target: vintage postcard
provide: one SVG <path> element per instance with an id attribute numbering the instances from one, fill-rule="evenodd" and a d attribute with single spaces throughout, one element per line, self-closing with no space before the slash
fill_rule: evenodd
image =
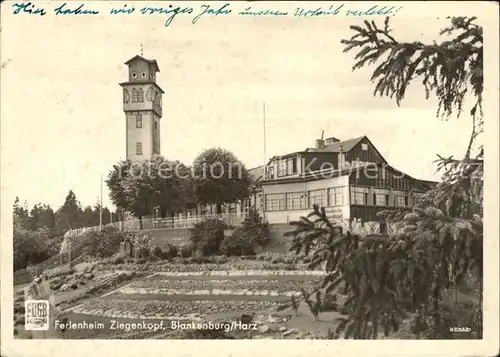
<path id="1" fill-rule="evenodd" d="M 1 331 L 2 356 L 80 355 L 286 355 L 303 356 L 323 354 L 358 355 L 495 355 L 499 347 L 498 158 L 499 119 L 498 3 L 483 1 L 461 2 L 69 1 L 18 1 L 1 3 Z"/>

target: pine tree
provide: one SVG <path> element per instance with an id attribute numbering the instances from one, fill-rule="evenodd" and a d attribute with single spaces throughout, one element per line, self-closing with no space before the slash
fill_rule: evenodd
<path id="1" fill-rule="evenodd" d="M 292 250 L 312 255 L 310 268 L 324 264 L 327 275 L 323 280 L 322 291 L 335 293 L 342 284 L 348 297 L 339 309 L 348 316 L 341 319 L 333 334 L 338 339 L 342 333 L 345 338 L 377 338 L 381 331 L 385 336 L 399 329 L 403 320 L 410 318 L 413 322 L 413 332 L 417 338 L 450 338 L 449 326 L 473 325 L 479 339 L 482 331 L 483 225 L 483 147 L 479 147 L 477 155 L 472 157 L 472 147 L 483 126 L 482 102 L 483 76 L 482 28 L 474 23 L 476 18 L 451 18 L 451 26 L 442 30 L 440 34 L 457 35 L 452 39 L 428 45 L 419 42 L 403 43 L 392 37 L 387 18 L 382 29 L 373 22 L 365 21 L 365 27 L 350 26 L 355 33 L 349 40 L 342 40 L 346 52 L 359 48 L 353 70 L 381 61 L 375 69 L 371 78 L 375 85 L 374 94 L 396 98 L 398 105 L 403 99 L 409 85 L 417 78 L 421 78 L 428 98 L 432 94 L 438 98 L 437 115 L 447 118 L 454 112 L 460 115 L 468 93 L 476 99 L 470 110 L 473 130 L 462 160 L 439 156 L 437 162 L 438 169 L 442 174 L 442 181 L 433 189 L 426 193 L 412 209 L 379 212 L 395 230 L 389 235 L 353 229 L 343 234 L 328 219 L 324 210 L 316 206 L 310 215 L 290 224 L 296 229 L 286 234 L 293 236 Z M 457 306 L 451 308 L 443 302 L 443 294 L 465 284 L 471 280 L 479 284 L 477 304 L 459 314 Z"/>

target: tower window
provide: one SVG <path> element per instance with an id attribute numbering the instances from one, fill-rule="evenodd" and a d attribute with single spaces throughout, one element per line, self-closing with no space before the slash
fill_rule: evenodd
<path id="1" fill-rule="evenodd" d="M 136 145 L 136 154 L 139 155 L 143 155 L 143 151 L 142 144 L 141 142 L 137 142 Z"/>
<path id="2" fill-rule="evenodd" d="M 142 128 L 142 114 L 136 114 L 136 128 Z"/>
<path id="3" fill-rule="evenodd" d="M 132 91 L 132 102 L 143 102 L 144 100 L 144 93 L 142 88 L 136 89 L 134 88 Z"/>
<path id="4" fill-rule="evenodd" d="M 131 77 L 134 79 L 138 78 L 137 77 L 137 73 L 136 72 L 132 72 Z"/>
<path id="5" fill-rule="evenodd" d="M 144 78 L 146 78 L 146 72 L 142 71 L 141 73 L 141 77 Z"/>

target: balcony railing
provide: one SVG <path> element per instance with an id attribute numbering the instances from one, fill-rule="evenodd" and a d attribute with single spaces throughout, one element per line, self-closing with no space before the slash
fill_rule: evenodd
<path id="1" fill-rule="evenodd" d="M 205 219 L 212 218 L 216 218 L 221 220 L 228 225 L 233 226 L 241 225 L 248 215 L 247 213 L 227 213 L 223 214 L 211 214 L 186 217 L 155 218 L 151 219 L 142 219 L 142 230 L 172 229 L 179 228 L 191 228 L 197 223 Z M 141 222 L 137 219 L 131 219 L 133 220 L 120 221 L 103 225 L 103 227 L 113 227 L 123 231 L 137 231 L 141 230 Z M 66 232 L 65 237 L 75 237 L 90 232 L 96 232 L 101 230 L 101 226 L 96 226 L 70 230 Z"/>

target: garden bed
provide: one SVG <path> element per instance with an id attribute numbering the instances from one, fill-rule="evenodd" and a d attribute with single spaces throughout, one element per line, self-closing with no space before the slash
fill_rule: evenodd
<path id="1" fill-rule="evenodd" d="M 237 290 L 264 291 L 276 291 L 281 292 L 300 291 L 301 288 L 307 289 L 313 285 L 311 281 L 270 280 L 254 280 L 247 279 L 242 281 L 241 279 L 227 280 L 212 280 L 142 280 L 134 282 L 128 285 L 122 290 L 132 290 L 136 289 L 151 290 L 227 290 Z"/>
<path id="2" fill-rule="evenodd" d="M 96 265 L 96 269 L 102 271 L 116 270 L 129 271 L 154 272 L 195 272 L 239 270 L 240 271 L 252 270 L 275 271 L 303 271 L 308 270 L 306 264 L 287 264 L 281 263 L 277 264 L 261 263 L 233 263 L 217 264 L 213 263 L 203 264 L 192 263 L 188 264 L 176 264 L 160 262 L 147 262 L 140 264 L 133 263 L 117 264 L 101 264 Z"/>
<path id="3" fill-rule="evenodd" d="M 238 296 L 237 298 L 245 298 L 248 300 L 222 300 L 220 296 L 181 296 L 175 297 L 183 300 L 173 300 L 168 296 L 161 296 L 162 300 L 158 300 L 158 296 L 155 300 L 146 300 L 144 294 L 136 297 L 140 299 L 131 299 L 134 295 L 114 294 L 102 299 L 92 299 L 87 301 L 75 310 L 75 312 L 81 312 L 85 311 L 86 314 L 101 316 L 106 315 L 118 317 L 139 318 L 149 318 L 154 317 L 162 319 L 186 317 L 193 318 L 198 316 L 220 312 L 237 311 L 244 311 L 247 313 L 274 308 L 281 305 L 283 300 L 288 297 L 279 297 L 282 301 L 256 300 L 249 300 L 254 296 L 242 297 Z"/>

